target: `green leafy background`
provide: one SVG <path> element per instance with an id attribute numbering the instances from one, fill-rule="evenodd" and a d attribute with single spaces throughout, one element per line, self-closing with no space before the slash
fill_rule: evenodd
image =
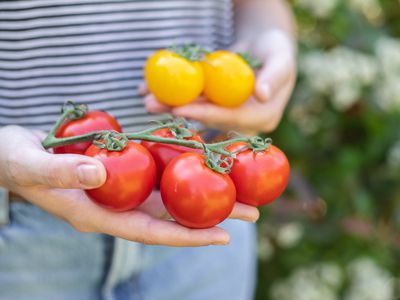
<path id="1" fill-rule="evenodd" d="M 288 189 L 281 200 L 262 209 L 262 217 L 259 223 L 259 263 L 256 299 L 289 300 L 327 300 L 334 299 L 357 300 L 391 300 L 400 298 L 400 0 L 298 0 L 292 2 L 299 28 L 299 79 L 294 95 L 278 130 L 272 134 L 273 141 L 288 154 L 294 175 Z"/>

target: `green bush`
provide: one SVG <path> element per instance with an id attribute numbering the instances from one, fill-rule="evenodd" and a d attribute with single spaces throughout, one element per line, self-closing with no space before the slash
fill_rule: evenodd
<path id="1" fill-rule="evenodd" d="M 400 278 L 400 234 L 400 119 L 400 2 L 392 0 L 300 0 L 292 2 L 299 26 L 299 78 L 292 100 L 278 130 L 272 135 L 274 142 L 287 153 L 295 175 L 288 190 L 282 200 L 264 209 L 263 217 L 259 225 L 259 275 L 256 299 L 287 300 L 341 299 L 350 300 L 390 300 L 400 298 L 399 281 L 395 278 Z"/>

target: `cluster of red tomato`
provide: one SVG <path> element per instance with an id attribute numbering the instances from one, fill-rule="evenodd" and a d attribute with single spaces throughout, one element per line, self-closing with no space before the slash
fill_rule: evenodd
<path id="1" fill-rule="evenodd" d="M 255 79 L 254 73 L 249 63 L 251 59 L 229 51 L 224 50 L 220 50 L 210 53 L 206 53 L 196 46 L 184 46 L 184 47 L 168 50 L 159 50 L 149 57 L 146 63 L 145 70 L 145 76 L 149 89 L 156 97 L 161 102 L 169 106 L 179 106 L 187 104 L 193 101 L 202 94 L 210 101 L 222 106 L 229 107 L 234 107 L 239 106 L 247 100 L 253 92 Z"/>
<path id="2" fill-rule="evenodd" d="M 284 153 L 274 146 L 270 145 L 267 149 L 254 152 L 250 149 L 240 150 L 248 144 L 239 142 L 232 144 L 225 149 L 236 153 L 230 175 L 222 174 L 214 171 L 207 166 L 202 150 L 176 145 L 146 141 L 139 143 L 128 141 L 126 147 L 121 151 L 109 151 L 89 142 L 83 142 L 54 148 L 55 153 L 71 153 L 87 155 L 98 159 L 104 164 L 107 174 L 106 182 L 99 188 L 86 190 L 87 195 L 95 202 L 102 206 L 115 211 L 124 211 L 134 209 L 145 201 L 155 186 L 159 186 L 164 205 L 170 214 L 178 223 L 191 228 L 205 228 L 213 226 L 221 222 L 228 217 L 232 210 L 236 201 L 255 206 L 271 203 L 283 192 L 287 184 L 290 170 L 288 161 Z M 101 130 L 113 130 L 121 132 L 121 127 L 115 119 L 105 112 L 97 111 L 87 112 L 81 119 L 65 121 L 56 133 L 56 137 L 62 138 L 75 136 Z M 167 138 L 175 138 L 169 127 L 153 131 L 152 135 Z M 192 136 L 185 139 L 203 142 L 200 136 L 192 130 Z"/>

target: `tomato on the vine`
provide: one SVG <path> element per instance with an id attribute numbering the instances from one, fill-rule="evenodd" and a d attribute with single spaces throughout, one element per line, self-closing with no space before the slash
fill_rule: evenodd
<path id="1" fill-rule="evenodd" d="M 230 107 L 237 107 L 244 103 L 250 97 L 254 90 L 255 78 L 254 72 L 247 62 L 240 55 L 224 50 L 220 50 L 206 55 L 205 60 L 201 62 L 204 72 L 205 82 L 204 95 L 211 101 L 221 106 Z"/>
<path id="2" fill-rule="evenodd" d="M 57 131 L 54 137 L 61 138 L 65 138 L 85 134 L 96 131 L 105 130 L 114 130 L 118 132 L 122 131 L 121 127 L 115 118 L 109 114 L 105 112 L 101 111 L 88 111 L 82 118 L 74 120 L 69 120 L 63 123 Z M 67 145 L 54 148 L 54 153 L 59 154 L 69 153 L 78 154 L 83 154 L 86 150 L 91 144 L 91 142 L 81 142 L 75 144 Z"/>
<path id="3" fill-rule="evenodd" d="M 157 168 L 157 186 L 160 183 L 162 174 L 170 161 L 177 156 L 183 153 L 190 152 L 202 153 L 202 150 L 198 149 L 190 148 L 182 146 L 170 144 L 160 143 L 148 141 L 141 141 L 141 143 L 152 155 L 155 161 Z M 152 135 L 165 138 L 175 138 L 173 134 L 169 128 L 163 128 L 153 132 Z M 194 131 L 190 130 L 193 135 L 192 137 L 184 138 L 186 140 L 191 140 L 196 141 L 202 143 L 204 142 L 201 136 Z"/>
<path id="4" fill-rule="evenodd" d="M 281 150 L 271 144 L 266 150 L 254 152 L 250 148 L 237 153 L 229 176 L 231 177 L 235 185 L 237 193 L 237 201 L 254 206 L 259 206 L 271 203 L 275 200 L 282 194 L 286 187 L 289 179 L 290 171 L 289 163 L 286 156 Z M 246 146 L 246 143 L 238 142 L 227 147 L 227 151 L 234 152 Z"/>
<path id="5" fill-rule="evenodd" d="M 200 63 L 197 61 L 192 61 L 170 50 L 159 50 L 149 57 L 145 66 L 145 78 L 149 89 L 161 103 L 171 106 L 178 106 L 187 104 L 193 101 L 201 94 L 204 87 L 204 79 L 203 70 Z"/>
<path id="6" fill-rule="evenodd" d="M 235 187 L 231 179 L 228 175 L 215 172 L 206 166 L 203 155 L 196 153 L 184 153 L 172 160 L 166 168 L 163 174 L 161 182 L 161 194 L 164 205 L 172 217 L 180 224 L 192 228 L 209 228 L 221 222 L 227 218 L 231 212 L 235 204 L 236 192 Z"/>
<path id="7" fill-rule="evenodd" d="M 118 211 L 124 211 L 133 209 L 143 203 L 150 194 L 154 186 L 156 178 L 156 168 L 154 160 L 148 150 L 141 145 L 132 141 L 128 141 L 126 147 L 121 151 L 110 151 L 100 148 L 95 145 L 91 145 L 84 154 L 93 157 L 101 161 L 105 167 L 107 174 L 106 182 L 99 188 L 85 190 L 86 194 L 96 203 L 111 210 Z"/>

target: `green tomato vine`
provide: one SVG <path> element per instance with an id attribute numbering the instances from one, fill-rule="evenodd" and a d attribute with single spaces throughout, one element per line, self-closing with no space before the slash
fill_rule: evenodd
<path id="1" fill-rule="evenodd" d="M 128 140 L 142 140 L 160 143 L 178 145 L 203 150 L 205 158 L 205 162 L 208 167 L 217 172 L 224 174 L 229 174 L 233 164 L 235 155 L 239 152 L 247 149 L 251 149 L 255 152 L 267 150 L 272 141 L 270 138 L 264 139 L 258 136 L 248 137 L 243 136 L 216 143 L 203 143 L 192 140 L 185 140 L 194 134 L 187 128 L 188 122 L 181 118 L 158 123 L 158 124 L 141 131 L 135 132 L 121 133 L 110 130 L 104 130 L 76 136 L 64 138 L 59 138 L 55 136 L 56 132 L 65 121 L 83 118 L 88 111 L 87 105 L 83 104 L 77 104 L 71 101 L 69 101 L 63 105 L 60 116 L 47 136 L 43 141 L 42 144 L 45 149 L 88 141 L 92 141 L 97 147 L 111 151 L 122 151 L 127 144 Z M 166 138 L 153 135 L 152 133 L 162 128 L 169 128 L 174 136 L 174 138 Z M 226 150 L 226 147 L 237 142 L 243 142 L 248 145 L 233 153 Z"/>

